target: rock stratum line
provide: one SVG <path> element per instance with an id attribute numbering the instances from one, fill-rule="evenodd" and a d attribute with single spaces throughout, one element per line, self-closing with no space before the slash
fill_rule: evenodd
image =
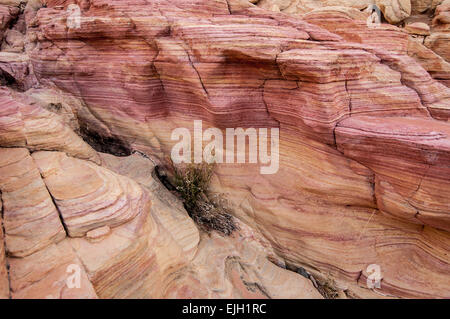
<path id="1" fill-rule="evenodd" d="M 322 282 L 331 280 L 341 297 L 378 298 L 450 298 L 450 68 L 449 61 L 450 1 L 391 0 L 368 1 L 196 0 L 36 0 L 22 1 L 0 1 L 0 35 L 3 40 L 0 53 L 0 191 L 1 197 L 0 298 L 322 298 L 312 281 L 290 270 L 306 271 Z M 171 131 L 178 127 L 192 127 L 193 120 L 202 120 L 205 127 L 272 127 L 280 129 L 280 168 L 276 175 L 260 175 L 258 166 L 247 164 L 217 165 L 211 190 L 225 196 L 240 227 L 230 238 L 200 232 L 176 197 L 155 178 L 154 166 L 165 167 L 172 146 Z M 375 27 L 367 24 L 368 13 L 361 10 L 376 2 L 387 22 Z M 367 288 L 367 266 L 376 263 L 382 271 L 381 288 Z M 77 265 L 81 271 L 81 288 L 69 289 L 66 284 L 68 265 Z M 70 4 L 77 4 L 81 11 L 79 28 L 68 27 Z"/>

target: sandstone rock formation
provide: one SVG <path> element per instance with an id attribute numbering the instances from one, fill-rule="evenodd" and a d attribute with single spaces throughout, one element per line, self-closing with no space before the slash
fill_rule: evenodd
<path id="1" fill-rule="evenodd" d="M 385 18 L 388 22 L 393 24 L 398 23 L 410 16 L 412 11 L 411 0 L 376 0 L 375 3 L 382 11 Z"/>
<path id="2" fill-rule="evenodd" d="M 60 221 L 57 210 L 40 175 L 38 168 L 30 155 L 28 149 L 22 148 L 1 148 L 1 181 L 0 188 L 2 193 L 3 211 L 3 223 L 5 230 L 5 244 L 7 249 L 8 255 L 18 257 L 24 257 L 34 253 L 51 244 L 62 240 L 65 236 L 64 229 Z M 34 206 L 37 209 L 29 209 Z"/>
<path id="3" fill-rule="evenodd" d="M 152 177 L 154 167 L 151 161 L 138 155 L 122 158 L 104 154 L 100 156 L 79 138 L 67 125 L 71 120 L 45 110 L 41 106 L 24 104 L 27 97 L 18 94 L 14 100 L 8 90 L 2 90 L 3 112 L 1 117 L 0 182 L 2 217 L 0 260 L 0 298 L 109 298 L 202 297 L 321 298 L 319 293 L 308 279 L 272 264 L 267 258 L 270 245 L 261 246 L 254 235 L 242 232 L 229 241 L 218 237 L 204 239 L 199 247 L 200 236 L 198 230 L 177 199 Z M 57 100 L 52 90 L 31 90 L 32 96 L 49 96 L 49 101 Z M 215 252 L 214 262 L 217 268 L 200 267 L 205 256 L 211 261 L 210 250 Z M 71 287 L 68 282 L 75 271 L 79 271 L 79 286 Z M 23 116 L 29 107 L 37 117 Z M 217 275 L 218 269 L 222 269 L 220 281 Z M 246 276 L 238 276 L 243 271 Z"/>
<path id="4" fill-rule="evenodd" d="M 384 23 L 375 27 L 367 23 L 368 13 L 361 11 L 374 1 L 314 1 L 314 7 L 302 6 L 309 1 L 270 1 L 222 0 L 207 1 L 127 0 L 51 1 L 29 1 L 22 10 L 18 3 L 1 4 L 3 51 L 0 63 L 3 87 L 0 92 L 0 179 L 6 258 L 0 249 L 0 287 L 0 296 L 54 298 L 174 298 L 251 297 L 320 298 L 311 281 L 280 266 L 307 271 L 317 278 L 334 280 L 337 289 L 350 297 L 406 297 L 449 298 L 450 192 L 450 101 L 447 29 L 448 3 L 408 1 L 377 1 L 389 22 L 399 23 L 413 13 L 436 9 L 430 35 L 417 33 L 417 25 L 404 29 Z M 275 175 L 260 175 L 257 164 L 217 164 L 211 190 L 226 197 L 241 229 L 228 238 L 200 233 L 178 200 L 154 178 L 154 165 L 164 168 L 173 145 L 170 132 L 177 127 L 192 128 L 194 120 L 202 120 L 204 128 L 280 128 L 280 168 Z M 382 272 L 381 288 L 369 289 L 366 282 L 371 276 L 368 265 L 378 264 Z M 81 288 L 67 289 L 68 266 L 80 270 Z M 80 6 L 80 27 L 70 24 L 69 4 Z M 24 29 L 10 21 L 25 21 Z"/>
<path id="5" fill-rule="evenodd" d="M 359 9 L 365 9 L 369 5 L 374 3 L 374 0 L 256 0 L 251 2 L 256 3 L 259 7 L 270 10 L 275 11 L 279 11 L 287 13 L 296 14 L 303 14 L 319 8 L 337 6 L 347 7 Z"/>
<path id="6" fill-rule="evenodd" d="M 443 58 L 448 62 L 450 62 L 450 50 L 449 46 L 450 32 L 450 1 L 446 0 L 441 5 L 436 8 L 435 17 L 433 20 L 433 28 L 434 32 L 430 36 L 426 38 L 424 43 L 427 47 L 431 49 Z"/>
<path id="7" fill-rule="evenodd" d="M 72 158 L 61 152 L 39 151 L 30 155 L 26 148 L 1 148 L 1 183 L 5 236 L 4 242 L 8 252 L 7 263 L 9 268 L 7 273 L 3 247 L 1 251 L 1 297 L 21 298 L 145 298 L 166 297 L 199 298 L 248 297 L 321 298 L 309 280 L 275 265 L 266 258 L 270 245 L 262 246 L 250 231 L 241 233 L 228 240 L 216 235 L 211 238 L 206 237 L 200 242 L 199 232 L 182 207 L 179 201 L 151 176 L 142 174 L 143 170 L 153 171 L 152 162 L 137 155 L 122 159 L 109 155 L 102 155 L 106 166 L 123 174 L 119 175 L 88 161 Z M 72 287 L 67 283 L 74 271 L 79 271 L 79 286 Z M 146 189 L 124 175 L 139 176 L 137 180 L 145 185 Z M 214 260 L 215 268 L 205 267 L 205 256 L 209 266 Z M 209 251 L 215 252 L 213 260 Z M 38 211 L 43 216 L 36 218 Z M 222 277 L 217 277 L 218 270 Z"/>

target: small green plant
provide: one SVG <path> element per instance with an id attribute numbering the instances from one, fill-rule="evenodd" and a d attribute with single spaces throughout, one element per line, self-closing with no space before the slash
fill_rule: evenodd
<path id="1" fill-rule="evenodd" d="M 190 164 L 183 166 L 174 167 L 174 182 L 176 190 L 182 199 L 185 207 L 191 218 L 199 225 L 201 229 L 209 233 L 210 231 L 215 230 L 227 236 L 237 229 L 234 220 L 225 207 L 223 199 L 212 198 L 209 193 L 209 188 L 214 166 L 210 164 L 197 164 L 199 165 Z"/>

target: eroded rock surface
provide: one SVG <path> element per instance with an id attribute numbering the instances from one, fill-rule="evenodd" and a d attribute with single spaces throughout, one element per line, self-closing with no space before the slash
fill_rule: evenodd
<path id="1" fill-rule="evenodd" d="M 49 245 L 61 241 L 65 236 L 65 232 L 58 215 L 58 212 L 46 187 L 42 180 L 38 169 L 28 150 L 24 148 L 0 148 L 0 171 L 1 169 L 0 189 L 2 193 L 3 211 L 3 224 L 5 231 L 5 243 L 9 256 L 24 257 L 44 248 Z"/>
<path id="2" fill-rule="evenodd" d="M 26 36 L 22 53 L 4 58 L 0 116 L 0 187 L 2 195 L 10 292 L 13 298 L 36 297 L 132 298 L 137 297 L 261 297 L 320 298 L 309 280 L 270 262 L 306 270 L 315 276 L 334 280 L 337 289 L 355 297 L 406 297 L 449 298 L 450 246 L 449 191 L 449 135 L 450 97 L 447 49 L 448 2 L 426 4 L 418 1 L 377 1 L 389 22 L 410 25 L 404 29 L 384 23 L 376 27 L 367 23 L 368 13 L 361 11 L 374 1 L 323 1 L 302 12 L 302 1 L 260 1 L 255 5 L 246 0 L 184 1 L 82 1 L 48 1 L 44 7 L 31 0 L 23 11 L 17 4 L 2 6 L 4 46 L 20 51 L 20 37 L 13 29 Z M 178 200 L 151 176 L 155 165 L 165 166 L 172 146 L 171 131 L 178 127 L 192 128 L 194 120 L 203 120 L 203 128 L 263 127 L 280 129 L 280 168 L 275 175 L 261 175 L 256 164 L 229 164 L 216 166 L 212 190 L 225 196 L 242 229 L 229 238 L 201 235 Z M 80 266 L 82 287 L 71 291 L 64 283 L 68 265 Z M 382 272 L 381 289 L 367 289 L 368 265 L 377 264 Z M 427 11 L 434 15 L 428 35 L 409 15 Z M 67 5 L 77 3 L 81 8 L 80 27 L 68 25 Z M 95 150 L 115 150 L 117 155 L 139 151 L 127 157 L 98 154 Z M 27 29 L 7 23 L 22 15 Z M 2 277 L 2 253 L 0 249 L 0 281 Z M 39 206 L 41 218 L 33 219 Z"/>

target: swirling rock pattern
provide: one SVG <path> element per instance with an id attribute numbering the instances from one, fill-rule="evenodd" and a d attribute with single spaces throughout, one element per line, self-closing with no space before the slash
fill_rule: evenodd
<path id="1" fill-rule="evenodd" d="M 21 279 L 20 270 L 29 258 L 41 259 L 55 246 L 71 244 L 74 254 L 63 260 L 79 261 L 96 294 L 83 290 L 82 297 L 319 297 L 307 280 L 267 262 L 267 256 L 296 267 L 304 267 L 315 276 L 326 275 L 334 280 L 338 289 L 356 297 L 408 297 L 449 298 L 449 196 L 449 140 L 450 97 L 445 40 L 446 16 L 446 1 L 438 8 L 431 34 L 423 41 L 394 26 L 384 24 L 374 29 L 367 24 L 368 14 L 358 11 L 368 5 L 363 1 L 352 8 L 322 6 L 301 16 L 288 15 L 289 1 L 279 1 L 277 13 L 243 0 L 189 1 L 98 1 L 81 2 L 80 29 L 67 26 L 67 6 L 75 1 L 46 1 L 47 7 L 28 10 L 27 37 L 24 56 L 40 86 L 78 98 L 81 102 L 63 115 L 47 114 L 35 93 L 4 90 L 0 115 L 0 145 L 19 148 L 40 172 L 39 184 L 46 186 L 69 236 L 21 259 L 19 255 L 9 258 L 12 296 L 38 295 L 35 280 Z M 253 229 L 228 239 L 201 236 L 182 208 L 165 195 L 136 158 L 124 159 L 98 155 L 72 131 L 74 119 L 105 140 L 113 137 L 163 166 L 172 146 L 171 131 L 178 127 L 192 128 L 193 120 L 203 120 L 204 127 L 263 127 L 280 129 L 280 169 L 275 175 L 260 175 L 258 166 L 247 164 L 217 165 L 211 190 L 225 195 L 236 217 Z M 396 24 L 412 13 L 410 1 L 378 1 L 387 19 Z M 380 289 L 368 289 L 366 282 L 370 264 L 379 265 L 383 275 Z M 221 272 L 217 277 L 203 262 L 213 249 L 218 254 L 210 263 Z M 42 118 L 60 123 L 56 125 L 38 125 Z M 14 262 L 22 262 L 14 276 Z"/>
<path id="2" fill-rule="evenodd" d="M 354 8 L 359 10 L 364 9 L 370 4 L 374 3 L 374 0 L 256 0 L 250 2 L 256 3 L 259 7 L 270 10 L 275 11 L 279 11 L 287 13 L 296 14 L 302 14 L 321 8 L 338 6 Z"/>
<path id="3" fill-rule="evenodd" d="M 96 2 L 83 9 L 81 28 L 65 30 L 64 12 L 53 9 L 51 3 L 36 14 L 36 30 L 45 36 L 38 44 L 40 49 L 32 52 L 33 68 L 40 81 L 51 77 L 56 85 L 81 98 L 112 133 L 148 154 L 156 154 L 160 162 L 171 151 L 170 131 L 177 127 L 192 127 L 192 119 L 203 119 L 205 127 L 277 127 L 281 128 L 280 157 L 281 167 L 277 175 L 262 177 L 249 165 L 231 165 L 218 167 L 214 187 L 217 192 L 226 193 L 237 216 L 266 236 L 277 252 L 292 264 L 329 273 L 343 290 L 347 289 L 363 296 L 373 296 L 373 292 L 364 288 L 364 271 L 370 263 L 380 264 L 384 274 L 381 293 L 385 295 L 439 297 L 448 296 L 444 274 L 449 266 L 445 245 L 435 243 L 434 238 L 448 244 L 447 217 L 448 201 L 438 192 L 437 185 L 446 185 L 446 175 L 436 181 L 433 174 L 447 165 L 442 159 L 432 163 L 428 173 L 424 173 L 422 160 L 403 161 L 406 170 L 389 173 L 388 160 L 378 162 L 375 152 L 360 151 L 370 158 L 363 160 L 352 144 L 340 144 L 341 123 L 356 115 L 375 118 L 367 123 L 392 123 L 401 116 L 409 119 L 397 123 L 412 136 L 431 126 L 440 137 L 446 135 L 449 103 L 449 90 L 430 76 L 414 58 L 408 57 L 408 35 L 389 25 L 371 32 L 360 13 L 345 10 L 333 16 L 328 9 L 309 13 L 304 20 L 264 10 L 243 1 L 216 1 L 214 8 L 203 2 L 193 2 L 180 8 L 166 1 L 138 2 L 131 8 L 123 1 L 115 1 L 103 6 Z M 390 140 L 374 140 L 367 147 L 384 147 L 388 141 L 394 150 L 403 143 L 401 135 L 393 134 Z M 399 276 L 398 269 L 424 269 L 423 275 Z M 406 19 L 409 9 L 393 12 L 393 19 Z M 352 36 L 351 25 L 362 31 Z M 392 236 L 384 236 L 379 231 L 392 232 Z M 422 178 L 424 182 L 410 199 Z M 394 264 L 385 256 L 396 256 Z M 410 249 L 402 250 L 404 240 Z M 392 0 L 391 9 L 398 7 Z M 434 245 L 432 251 L 426 245 Z"/>
<path id="4" fill-rule="evenodd" d="M 23 257 L 31 254 L 53 243 L 57 243 L 65 237 L 65 233 L 56 209 L 44 183 L 43 183 L 38 169 L 28 150 L 24 148 L 0 148 L 0 189 L 2 194 L 3 210 L 3 223 L 5 231 L 5 242 L 9 256 Z"/>
<path id="5" fill-rule="evenodd" d="M 26 147 L 32 151 L 41 149 L 62 151 L 66 152 L 70 155 L 84 159 L 88 159 L 98 163 L 99 159 L 95 151 L 67 126 L 60 117 L 29 101 L 26 96 L 19 95 L 14 98 L 9 90 L 2 88 L 0 92 L 0 142 L 3 147 Z"/>
<path id="6" fill-rule="evenodd" d="M 159 279 L 148 279 L 148 285 L 144 284 L 145 289 L 133 293 L 123 291 L 119 293 L 134 296 L 145 296 L 151 292 L 152 296 L 168 298 L 322 298 L 309 281 L 293 272 L 281 268 L 268 260 L 267 256 L 277 259 L 268 242 L 259 234 L 243 223 L 239 223 L 240 230 L 231 237 L 225 238 L 214 233 L 210 235 L 200 235 L 194 223 L 188 218 L 178 199 L 153 178 L 151 169 L 152 165 L 151 161 L 137 154 L 124 158 L 120 158 L 105 154 L 100 154 L 106 166 L 114 171 L 135 179 L 148 189 L 152 201 L 151 214 L 160 228 L 159 233 L 152 232 L 150 236 L 157 244 L 156 260 L 161 260 L 161 267 L 169 266 L 174 267 L 181 257 L 190 260 L 189 264 L 181 265 L 174 269 L 161 271 L 164 277 Z M 155 287 L 160 279 L 163 283 L 164 291 L 155 292 Z M 168 251 L 166 247 L 173 247 L 174 243 L 178 246 L 177 255 Z M 131 230 L 128 235 L 135 236 L 136 230 Z M 112 280 L 107 276 L 103 276 L 104 280 Z M 112 245 L 103 244 L 107 247 Z"/>
<path id="7" fill-rule="evenodd" d="M 25 147 L 0 147 L 0 171 L 1 209 L 4 220 L 0 219 L 0 298 L 173 298 L 230 297 L 293 298 L 322 298 L 310 280 L 292 272 L 281 268 L 267 260 L 268 254 L 274 255 L 267 243 L 262 247 L 257 236 L 242 232 L 239 246 L 220 236 L 211 242 L 206 236 L 200 245 L 200 232 L 182 206 L 181 202 L 153 178 L 154 163 L 138 154 L 123 158 L 107 154 L 95 155 L 104 168 L 87 159 L 74 158 L 63 152 L 39 150 L 40 145 L 30 146 L 32 153 Z M 224 278 L 220 283 L 212 284 L 217 276 L 217 269 L 204 268 L 195 261 L 209 255 L 211 251 L 224 251 L 216 257 Z M 245 273 L 252 273 L 252 278 L 238 277 L 228 269 L 230 259 L 237 259 Z M 72 150 L 77 144 L 77 140 L 69 139 L 62 146 L 57 138 L 53 148 Z M 14 141 L 16 131 L 9 129 L 4 132 L 4 141 Z M 36 126 L 36 135 L 45 135 L 46 126 Z M 45 112 L 41 107 L 36 106 L 37 112 Z M 265 293 L 254 293 L 256 287 Z"/>
<path id="8" fill-rule="evenodd" d="M 447 196 L 449 184 L 450 169 L 449 154 L 450 149 L 449 132 L 449 127 L 443 123 L 429 123 L 429 119 L 414 119 L 394 117 L 382 119 L 355 116 L 340 122 L 336 130 L 337 147 L 346 155 L 365 165 L 375 172 L 377 178 L 375 192 L 381 211 L 385 211 L 404 219 L 414 222 L 416 218 L 421 222 L 439 229 L 449 231 L 449 204 Z M 403 200 L 384 199 L 385 194 L 388 198 L 393 193 L 399 194 Z M 395 144 L 395 149 L 388 146 Z M 417 171 L 424 172 L 418 176 Z M 401 163 L 406 159 L 407 163 Z M 401 176 L 400 180 L 395 176 Z"/>

